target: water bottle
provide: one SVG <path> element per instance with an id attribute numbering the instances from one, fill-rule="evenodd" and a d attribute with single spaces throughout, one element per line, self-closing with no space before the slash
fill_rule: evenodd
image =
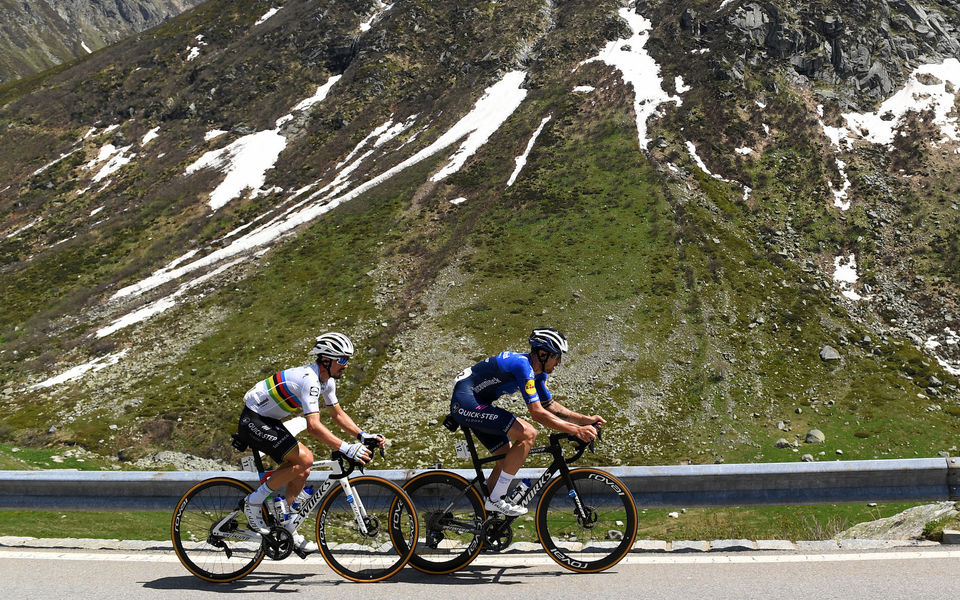
<path id="1" fill-rule="evenodd" d="M 531 486 L 529 478 L 522 478 L 518 483 L 514 491 L 512 498 L 513 502 L 519 501 L 526 492 Z"/>
<path id="2" fill-rule="evenodd" d="M 289 508 L 283 495 L 278 494 L 274 496 L 274 500 L 273 505 L 275 518 L 278 524 L 282 525 L 285 520 L 289 518 Z"/>
<path id="3" fill-rule="evenodd" d="M 292 513 L 297 513 L 303 503 L 313 494 L 314 489 L 311 485 L 306 485 L 296 498 L 290 506 Z"/>

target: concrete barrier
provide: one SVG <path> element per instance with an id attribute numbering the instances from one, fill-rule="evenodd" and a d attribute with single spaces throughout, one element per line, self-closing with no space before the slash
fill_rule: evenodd
<path id="1" fill-rule="evenodd" d="M 960 499 L 960 458 L 922 458 L 855 461 L 663 466 L 601 467 L 625 482 L 640 507 L 686 507 L 825 504 L 872 502 L 928 502 Z M 0 509 L 115 510 L 166 511 L 173 509 L 178 499 L 194 484 L 210 477 L 230 476 L 255 486 L 259 480 L 255 473 L 240 471 L 190 472 L 91 471 L 48 470 L 44 471 L 0 471 Z M 368 474 L 377 475 L 400 484 L 425 469 L 411 470 L 367 470 Z M 544 469 L 522 469 L 517 476 L 533 479 L 540 476 Z M 313 472 L 310 481 L 317 482 L 327 478 L 324 472 Z M 473 477 L 473 470 L 451 469 L 469 479 Z"/>

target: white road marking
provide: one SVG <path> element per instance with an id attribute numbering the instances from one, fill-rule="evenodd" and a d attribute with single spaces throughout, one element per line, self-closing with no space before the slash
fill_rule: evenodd
<path id="1" fill-rule="evenodd" d="M 960 550 L 943 551 L 925 550 L 904 551 L 877 552 L 809 554 L 800 553 L 781 554 L 770 554 L 755 552 L 740 554 L 630 554 L 618 564 L 632 565 L 655 564 L 739 564 L 843 562 L 909 560 L 960 559 Z M 27 550 L 0 550 L 0 559 L 80 561 L 151 562 L 177 563 L 178 559 L 174 553 L 140 552 L 135 553 L 49 551 Z M 510 554 L 497 556 L 480 556 L 471 565 L 479 566 L 553 565 L 554 561 L 544 554 L 531 556 L 522 554 Z M 321 556 L 315 554 L 302 561 L 297 560 L 295 564 L 325 564 Z M 262 566 L 271 564 L 270 560 L 265 560 Z"/>

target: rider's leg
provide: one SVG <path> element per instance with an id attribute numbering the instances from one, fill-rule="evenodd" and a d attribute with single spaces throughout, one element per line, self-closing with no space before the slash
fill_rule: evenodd
<path id="1" fill-rule="evenodd" d="M 313 461 L 313 453 L 302 444 L 298 444 L 284 456 L 284 460 L 260 488 L 250 495 L 250 502 L 257 504 L 262 503 L 266 496 L 282 490 L 286 485 L 286 496 L 295 497 L 302 489 L 310 471 Z"/>
<path id="2" fill-rule="evenodd" d="M 524 462 L 529 452 L 532 448 L 537 435 L 537 430 L 523 419 L 517 418 L 509 430 L 507 435 L 514 441 L 506 451 L 503 459 L 497 462 L 488 485 L 492 483 L 490 499 L 496 501 L 503 497 L 509 485 Z M 493 480 L 493 474 L 497 474 L 497 479 Z"/>

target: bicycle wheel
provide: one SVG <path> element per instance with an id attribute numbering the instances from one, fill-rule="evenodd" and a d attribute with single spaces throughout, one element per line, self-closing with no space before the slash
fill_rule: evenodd
<path id="1" fill-rule="evenodd" d="M 632 547 L 636 536 L 637 514 L 635 503 L 627 487 L 613 476 L 598 469 L 582 468 L 569 471 L 575 492 L 571 493 L 564 477 L 554 478 L 545 488 L 537 508 L 536 527 L 541 544 L 552 559 L 562 566 L 576 572 L 593 573 L 602 571 L 618 563 Z M 576 514 L 574 497 L 579 497 L 586 514 Z"/>
<path id="2" fill-rule="evenodd" d="M 241 502 L 252 490 L 247 484 L 231 478 L 224 477 L 205 480 L 197 484 L 182 496 L 174 511 L 171 527 L 171 535 L 176 555 L 186 569 L 199 578 L 213 582 L 230 582 L 241 578 L 253 571 L 260 563 L 264 556 L 261 543 L 235 539 L 213 533 L 215 526 L 220 532 L 229 533 L 247 528 L 246 520 L 243 515 Z"/>
<path id="3" fill-rule="evenodd" d="M 480 525 L 486 517 L 483 501 L 474 487 L 465 479 L 453 473 L 441 471 L 430 471 L 418 475 L 403 485 L 416 508 L 420 523 L 418 540 L 409 563 L 416 569 L 429 574 L 447 574 L 463 568 L 475 559 L 482 549 L 482 536 L 478 535 Z"/>
<path id="4" fill-rule="evenodd" d="M 375 582 L 391 577 L 407 563 L 412 553 L 413 541 L 417 539 L 417 517 L 412 503 L 406 493 L 398 486 L 382 478 L 371 476 L 362 476 L 348 480 L 353 493 L 348 497 L 339 485 L 323 498 L 319 506 L 316 524 L 316 534 L 320 552 L 330 567 L 341 576 L 356 582 Z M 360 529 L 353 508 L 356 500 L 366 509 L 365 532 Z"/>

